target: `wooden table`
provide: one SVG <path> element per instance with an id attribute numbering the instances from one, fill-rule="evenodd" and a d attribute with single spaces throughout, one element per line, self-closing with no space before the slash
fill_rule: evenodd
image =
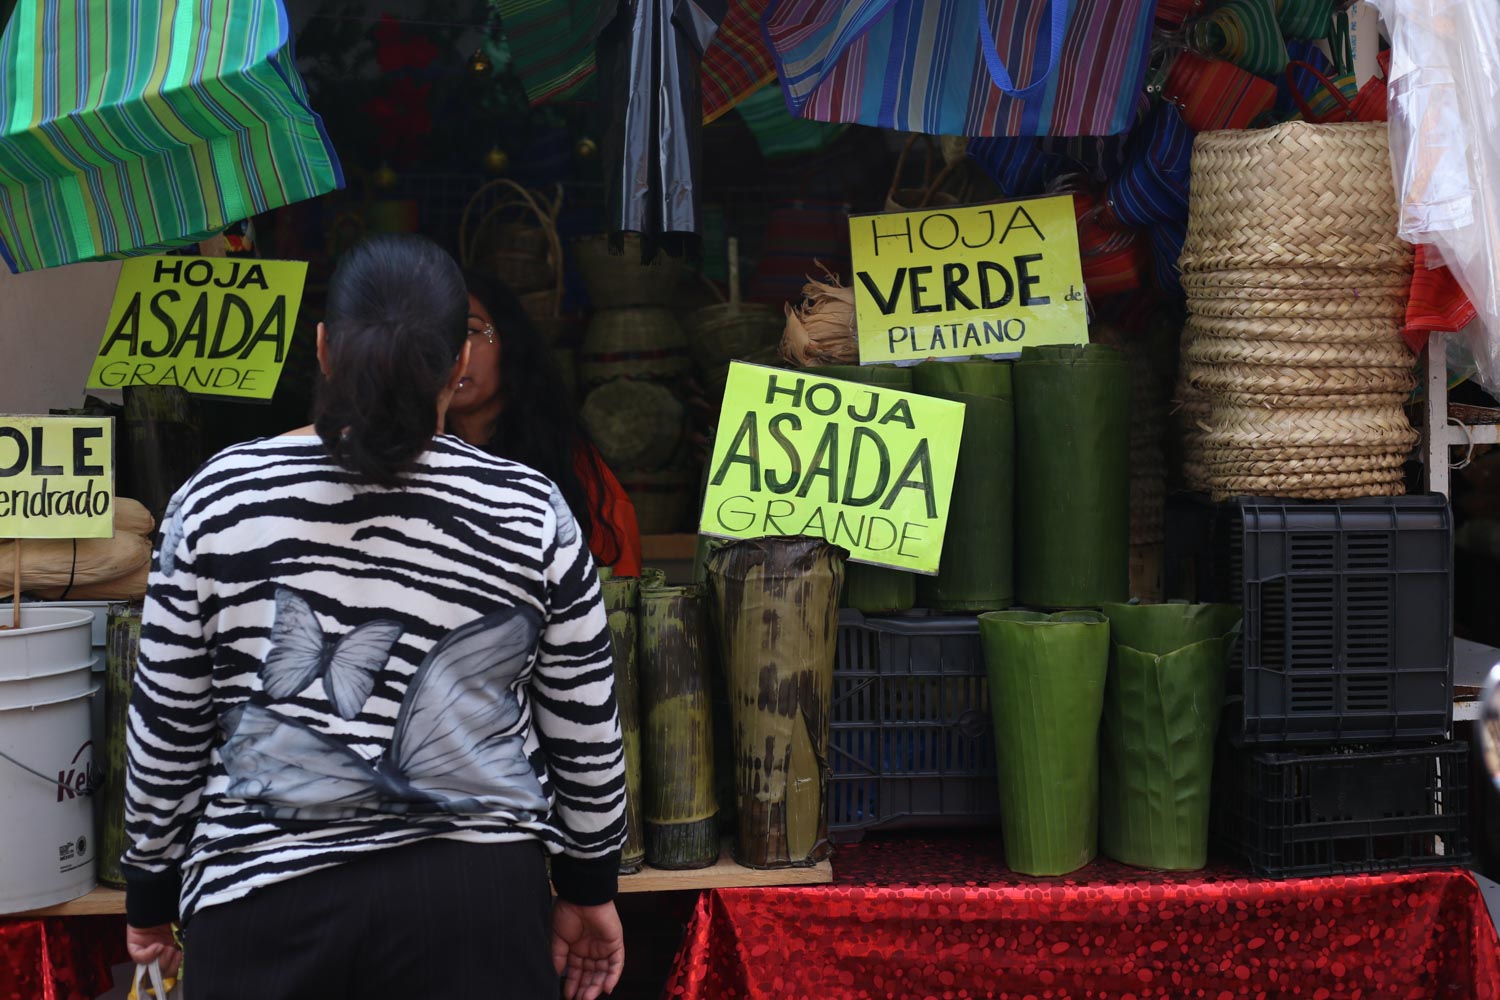
<path id="1" fill-rule="evenodd" d="M 667 871 L 646 867 L 636 874 L 619 877 L 620 893 L 662 892 L 747 887 L 815 885 L 832 883 L 833 879 L 832 863 L 825 861 L 813 867 L 769 870 L 764 871 L 746 868 L 733 861 L 726 846 L 717 864 L 707 868 L 682 871 Z M 67 902 L 22 913 L 3 915 L 0 919 L 17 919 L 47 916 L 98 916 L 124 913 L 125 892 L 99 886 L 86 895 Z"/>

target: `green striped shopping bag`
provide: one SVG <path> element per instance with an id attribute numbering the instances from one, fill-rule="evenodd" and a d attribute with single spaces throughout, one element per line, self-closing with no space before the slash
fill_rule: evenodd
<path id="1" fill-rule="evenodd" d="M 246 217 L 343 187 L 341 167 L 293 63 L 288 18 L 279 0 L 115 0 L 83 4 L 61 0 L 20 0 L 0 41 L 0 253 L 13 271 L 29 270 L 80 261 L 146 253 L 199 241 Z"/>

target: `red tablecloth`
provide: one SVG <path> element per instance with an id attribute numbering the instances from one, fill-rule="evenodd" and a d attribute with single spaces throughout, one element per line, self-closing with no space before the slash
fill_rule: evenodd
<path id="1" fill-rule="evenodd" d="M 112 988 L 111 966 L 126 960 L 123 917 L 93 916 L 89 917 L 19 919 L 0 917 L 0 1000 L 91 1000 Z"/>
<path id="2" fill-rule="evenodd" d="M 1454 870 L 1280 881 L 1252 880 L 1224 870 L 1170 876 L 1101 863 L 1062 879 L 1031 879 L 1005 870 L 993 840 L 956 836 L 924 839 L 887 838 L 841 849 L 834 858 L 836 881 L 832 886 L 714 890 L 702 893 L 665 995 L 696 1000 L 843 1000 L 849 998 L 912 1000 L 1095 998 L 1113 1000 L 1160 998 L 1356 1000 L 1391 997 L 1500 1000 L 1500 945 L 1473 876 Z"/>

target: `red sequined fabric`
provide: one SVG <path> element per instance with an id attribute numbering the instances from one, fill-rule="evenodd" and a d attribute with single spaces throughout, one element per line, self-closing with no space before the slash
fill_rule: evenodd
<path id="1" fill-rule="evenodd" d="M 1102 862 L 1065 878 L 1035 879 L 1013 874 L 1003 866 L 995 839 L 956 837 L 878 839 L 838 850 L 832 886 L 712 890 L 701 895 L 665 996 L 701 1000 L 926 1000 L 1094 998 L 1098 1000 L 1227 1000 L 1429 998 L 1500 1000 L 1500 945 L 1474 878 L 1457 870 L 1277 881 L 1250 879 L 1222 868 L 1184 875 L 1150 873 Z"/>
<path id="2" fill-rule="evenodd" d="M 0 918 L 0 1000 L 91 1000 L 112 988 L 111 966 L 126 960 L 124 917 L 94 917 L 14 919 Z"/>

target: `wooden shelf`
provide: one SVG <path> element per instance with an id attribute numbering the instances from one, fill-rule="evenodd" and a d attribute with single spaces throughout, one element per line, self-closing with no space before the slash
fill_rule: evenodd
<path id="1" fill-rule="evenodd" d="M 626 893 L 681 891 L 743 887 L 828 884 L 833 880 L 832 863 L 825 861 L 813 867 L 781 869 L 764 871 L 745 868 L 734 862 L 726 849 L 718 863 L 708 868 L 685 871 L 667 871 L 645 867 L 637 874 L 619 877 L 619 892 Z M 125 892 L 100 886 L 82 897 L 58 905 L 16 914 L 0 915 L 0 920 L 47 916 L 87 916 L 124 914 Z"/>
<path id="2" fill-rule="evenodd" d="M 642 535 L 642 546 L 643 558 L 645 562 L 675 560 L 693 560 L 696 555 L 698 536 L 694 534 L 670 534 L 666 535 Z"/>

